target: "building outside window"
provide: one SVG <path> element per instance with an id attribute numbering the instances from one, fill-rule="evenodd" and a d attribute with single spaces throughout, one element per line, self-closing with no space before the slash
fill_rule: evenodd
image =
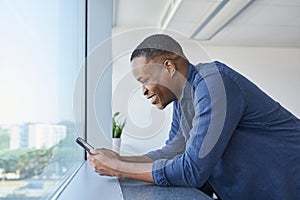
<path id="1" fill-rule="evenodd" d="M 83 150 L 74 143 L 75 137 L 84 135 L 85 103 L 84 97 L 85 89 L 84 71 L 85 45 L 85 1 L 81 0 L 25 0 L 2 0 L 0 4 L 0 116 L 0 199 L 33 199 L 50 198 L 80 165 L 84 158 Z"/>

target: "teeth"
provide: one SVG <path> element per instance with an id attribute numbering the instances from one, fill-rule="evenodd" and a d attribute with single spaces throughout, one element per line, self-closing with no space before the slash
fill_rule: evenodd
<path id="1" fill-rule="evenodd" d="M 154 95 L 148 98 L 151 102 L 152 103 L 155 101 L 156 97 L 156 95 Z"/>
<path id="2" fill-rule="evenodd" d="M 147 99 L 153 100 L 151 99 L 153 99 L 155 95 L 152 96 Z"/>
<path id="3" fill-rule="evenodd" d="M 154 95 L 155 96 L 151 97 L 151 102 L 152 104 L 155 100 L 156 96 Z"/>

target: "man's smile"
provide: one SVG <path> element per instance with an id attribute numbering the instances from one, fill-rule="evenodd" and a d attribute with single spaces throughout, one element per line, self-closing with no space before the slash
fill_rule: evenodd
<path id="1" fill-rule="evenodd" d="M 154 104 L 156 104 L 156 102 L 158 98 L 156 94 L 151 94 L 153 95 L 147 96 L 147 99 L 151 99 L 151 103 Z"/>

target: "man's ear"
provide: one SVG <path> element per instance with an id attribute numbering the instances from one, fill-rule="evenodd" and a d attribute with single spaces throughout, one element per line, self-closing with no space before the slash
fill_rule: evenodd
<path id="1" fill-rule="evenodd" d="M 167 70 L 171 77 L 173 77 L 174 73 L 175 75 L 176 70 L 176 66 L 174 62 L 174 61 L 167 59 L 164 61 L 164 66 L 166 70 Z"/>

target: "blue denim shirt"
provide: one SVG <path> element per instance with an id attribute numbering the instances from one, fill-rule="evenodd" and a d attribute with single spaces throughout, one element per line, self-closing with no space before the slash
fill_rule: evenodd
<path id="1" fill-rule="evenodd" d="M 207 181 L 222 200 L 231 199 L 300 199 L 300 120 L 271 98 L 250 81 L 232 69 L 219 62 L 213 62 L 205 64 L 190 65 L 181 100 L 173 103 L 173 118 L 169 138 L 166 142 L 165 146 L 159 149 L 146 154 L 154 160 L 152 172 L 154 182 L 161 186 L 185 186 L 202 187 Z"/>

